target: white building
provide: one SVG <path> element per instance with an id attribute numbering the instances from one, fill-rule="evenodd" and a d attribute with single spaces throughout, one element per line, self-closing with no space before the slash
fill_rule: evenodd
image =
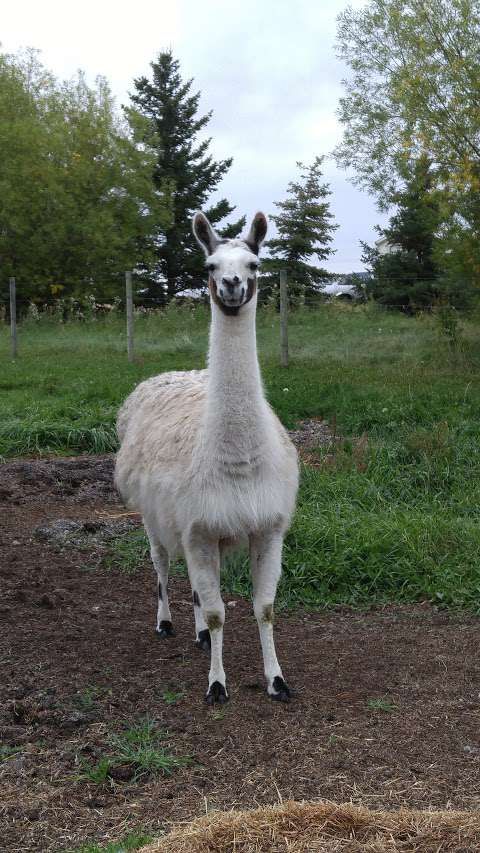
<path id="1" fill-rule="evenodd" d="M 401 247 L 398 245 L 389 243 L 388 239 L 386 237 L 382 237 L 375 241 L 375 247 L 379 254 L 382 255 L 390 254 L 399 251 L 401 251 Z"/>

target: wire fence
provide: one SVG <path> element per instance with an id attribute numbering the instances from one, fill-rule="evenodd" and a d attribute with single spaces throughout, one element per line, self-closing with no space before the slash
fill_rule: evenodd
<path id="1" fill-rule="evenodd" d="M 209 292 L 207 287 L 194 291 L 184 291 L 177 294 L 168 302 L 161 298 L 144 292 L 135 295 L 131 271 L 126 271 L 124 299 L 117 295 L 111 303 L 97 302 L 93 295 L 88 295 L 81 300 L 70 297 L 58 299 L 41 312 L 34 303 L 30 303 L 26 317 L 35 320 L 41 318 L 42 314 L 63 323 L 76 320 L 81 321 L 114 315 L 124 316 L 126 325 L 126 354 L 129 362 L 135 361 L 135 321 L 143 315 L 161 314 L 175 306 L 189 308 L 193 311 L 209 304 Z M 289 362 L 288 331 L 290 315 L 299 311 L 319 309 L 327 303 L 348 304 L 354 309 L 379 311 L 402 310 L 402 305 L 377 301 L 368 297 L 364 287 L 353 287 L 349 290 L 325 293 L 321 289 L 313 293 L 288 280 L 286 270 L 281 270 L 276 288 L 270 285 L 268 295 L 262 294 L 259 303 L 260 311 L 269 310 L 280 317 L 279 358 L 281 367 L 287 367 Z M 9 281 L 10 354 L 13 361 L 19 357 L 18 337 L 16 280 L 12 277 Z M 446 314 L 443 319 L 445 326 L 453 326 L 455 318 L 449 312 L 455 311 L 450 305 L 442 305 Z M 440 307 L 433 303 L 429 306 L 422 306 L 424 311 Z"/>

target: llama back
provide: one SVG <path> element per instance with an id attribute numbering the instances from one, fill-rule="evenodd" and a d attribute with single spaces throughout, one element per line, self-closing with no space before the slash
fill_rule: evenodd
<path id="1" fill-rule="evenodd" d="M 207 371 L 190 371 L 160 374 L 139 384 L 125 401 L 118 414 L 117 431 L 121 445 L 116 459 L 115 482 L 125 502 L 129 505 L 143 511 L 151 493 L 152 479 L 161 472 L 164 488 L 168 485 L 166 480 L 172 477 L 172 486 L 175 482 L 177 465 L 184 466 L 192 448 L 204 406 Z"/>
<path id="2" fill-rule="evenodd" d="M 160 404 L 164 400 L 173 399 L 179 391 L 182 395 L 191 391 L 194 395 L 205 390 L 207 370 L 194 370 L 192 371 L 178 371 L 159 374 L 140 383 L 126 399 L 118 412 L 116 424 L 117 434 L 122 444 L 132 418 L 142 409 L 150 404 Z"/>

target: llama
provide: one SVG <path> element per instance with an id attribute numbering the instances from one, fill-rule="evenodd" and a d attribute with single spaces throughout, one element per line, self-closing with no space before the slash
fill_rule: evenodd
<path id="1" fill-rule="evenodd" d="M 297 453 L 284 428 L 264 398 L 256 347 L 255 317 L 256 313 L 258 254 L 268 226 L 264 214 L 256 213 L 246 239 L 220 239 L 203 213 L 197 212 L 193 219 L 193 233 L 206 255 L 211 308 L 211 322 L 207 370 L 165 373 L 142 382 L 129 396 L 119 412 L 117 427 L 121 445 L 116 462 L 115 482 L 127 504 L 141 511 L 150 544 L 152 561 L 158 577 L 157 634 L 164 639 L 174 635 L 167 591 L 169 561 L 175 554 L 185 557 L 192 589 L 197 646 L 211 652 L 207 704 L 224 703 L 228 698 L 222 655 L 225 609 L 220 593 L 220 565 L 225 551 L 248 543 L 253 587 L 253 604 L 259 630 L 268 695 L 275 700 L 287 702 L 291 695 L 276 656 L 273 634 L 273 607 L 280 575 L 283 539 L 293 513 L 298 485 Z"/>

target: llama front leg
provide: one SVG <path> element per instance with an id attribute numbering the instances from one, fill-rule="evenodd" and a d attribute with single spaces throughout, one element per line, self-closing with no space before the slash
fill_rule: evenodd
<path id="1" fill-rule="evenodd" d="M 208 630 L 211 649 L 211 656 L 208 689 L 205 697 L 208 704 L 225 703 L 228 699 L 222 655 L 225 609 L 220 593 L 220 561 L 218 540 L 213 540 L 208 533 L 194 525 L 184 541 L 184 550 L 194 597 L 197 630 L 202 624 L 207 627 L 200 631 Z"/>
<path id="2" fill-rule="evenodd" d="M 250 535 L 250 557 L 253 588 L 253 597 L 254 611 L 258 625 L 263 656 L 268 695 L 274 700 L 288 702 L 292 694 L 288 686 L 284 681 L 281 669 L 276 655 L 273 632 L 273 626 L 274 604 L 278 582 L 281 574 L 281 560 L 283 541 L 283 533 L 278 530 L 270 530 Z"/>
<path id="3" fill-rule="evenodd" d="M 157 576 L 157 616 L 156 633 L 161 638 L 167 638 L 175 635 L 172 624 L 168 598 L 168 586 L 169 558 L 168 553 L 150 528 L 145 523 L 145 527 L 150 544 L 150 549 L 151 557 Z"/>

